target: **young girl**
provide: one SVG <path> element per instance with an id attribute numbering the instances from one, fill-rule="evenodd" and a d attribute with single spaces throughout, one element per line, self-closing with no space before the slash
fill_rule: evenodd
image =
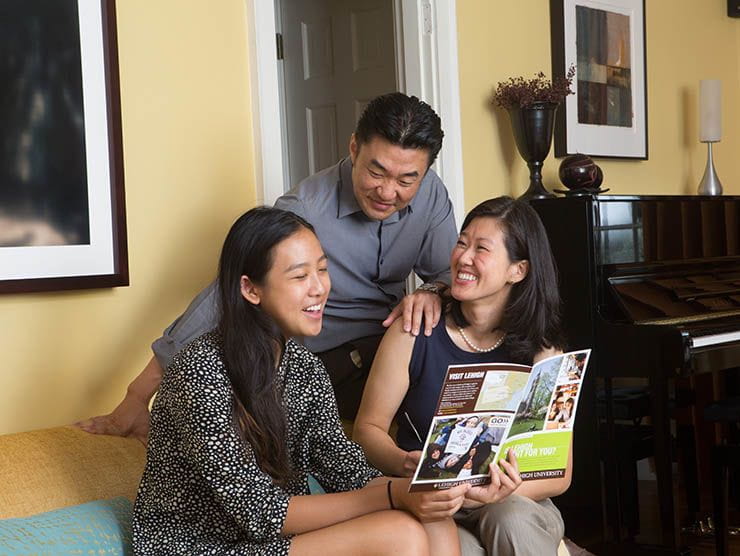
<path id="1" fill-rule="evenodd" d="M 135 554 L 322 554 L 456 554 L 459 546 L 444 543 L 454 525 L 450 518 L 463 503 L 466 486 L 443 492 L 409 495 L 407 479 L 385 479 L 368 464 L 361 449 L 344 437 L 328 377 L 321 362 L 290 337 L 318 335 L 330 286 L 326 257 L 310 225 L 294 214 L 276 209 L 256 208 L 239 218 L 228 234 L 221 254 L 218 282 L 222 315 L 218 327 L 189 344 L 167 369 L 153 407 L 146 467 L 134 508 L 133 539 Z M 307 474 L 312 474 L 329 494 L 309 495 Z"/>
<path id="2" fill-rule="evenodd" d="M 386 332 L 371 370 L 354 428 L 354 437 L 364 448 L 370 461 L 384 473 L 403 476 L 412 474 L 420 455 L 421 443 L 406 422 L 415 423 L 424 439 L 431 423 L 439 393 L 448 365 L 499 362 L 531 363 L 544 357 L 556 354 L 563 344 L 559 327 L 559 300 L 555 267 L 544 230 L 535 211 L 524 202 L 502 197 L 479 204 L 467 216 L 451 256 L 451 300 L 445 308 L 445 314 L 430 336 L 411 337 L 395 324 Z M 488 493 L 476 486 L 469 491 L 465 508 L 455 516 L 459 524 L 473 532 L 487 553 L 501 556 L 555 554 L 565 528 L 559 512 L 549 498 L 565 491 L 570 484 L 571 461 L 563 478 L 517 482 L 516 494 L 507 497 Z M 387 432 L 396 414 L 406 416 L 406 420 L 399 419 L 396 443 Z M 492 480 L 498 480 L 496 467 L 491 466 Z"/>

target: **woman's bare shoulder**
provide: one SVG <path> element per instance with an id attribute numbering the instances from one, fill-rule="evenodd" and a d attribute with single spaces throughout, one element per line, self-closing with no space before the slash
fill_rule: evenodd
<path id="1" fill-rule="evenodd" d="M 559 355 L 563 353 L 562 349 L 554 347 L 544 348 L 539 351 L 534 358 L 533 363 L 536 363 L 544 359 L 554 356 Z"/>

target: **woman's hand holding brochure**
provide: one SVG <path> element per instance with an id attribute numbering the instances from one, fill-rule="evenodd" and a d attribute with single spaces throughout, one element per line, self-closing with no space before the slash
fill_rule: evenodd
<path id="1" fill-rule="evenodd" d="M 506 459 L 499 460 L 498 464 L 492 462 L 489 466 L 491 481 L 489 484 L 471 487 L 466 495 L 466 499 L 480 504 L 497 503 L 503 500 L 519 488 L 522 482 L 518 469 L 518 462 L 515 454 L 513 450 L 509 450 Z M 499 469 L 499 464 L 503 469 Z"/>

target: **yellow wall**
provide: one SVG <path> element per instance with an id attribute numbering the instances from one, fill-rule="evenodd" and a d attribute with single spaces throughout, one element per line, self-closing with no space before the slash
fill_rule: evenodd
<path id="1" fill-rule="evenodd" d="M 706 159 L 706 147 L 698 142 L 697 96 L 699 79 L 721 78 L 723 87 L 723 139 L 715 148 L 715 165 L 726 194 L 740 194 L 740 128 L 736 125 L 740 118 L 740 21 L 727 17 L 725 0 L 647 0 L 646 27 L 649 161 L 597 160 L 605 174 L 604 185 L 616 194 L 693 194 L 702 176 Z M 465 184 L 467 209 L 490 196 L 523 193 L 528 183 L 528 172 L 513 143 L 508 115 L 500 110 L 493 110 L 488 101 L 497 82 L 519 75 L 529 77 L 541 70 L 551 76 L 549 0 L 525 0 L 518 2 L 479 0 L 457 0 L 460 81 Z M 557 177 L 558 160 L 551 154 L 544 164 L 544 183 L 550 189 L 562 187 Z"/>
<path id="2" fill-rule="evenodd" d="M 110 409 L 119 400 L 127 385 L 152 354 L 146 347 L 214 274 L 219 245 L 234 218 L 255 203 L 247 58 L 245 0 L 206 2 L 199 0 L 127 0 L 117 2 L 130 276 L 131 287 L 74 292 L 0 296 L 0 434 L 60 424 Z"/>
<path id="3" fill-rule="evenodd" d="M 148 345 L 214 273 L 218 248 L 229 225 L 238 214 L 255 203 L 245 0 L 205 2 L 198 0 L 117 1 L 131 287 L 113 289 L 0 297 L 0 433 L 56 425 L 111 409 L 150 356 Z M 736 127 L 740 84 L 740 21 L 726 17 L 724 0 L 649 0 L 647 10 L 648 98 L 650 161 L 599 161 L 605 172 L 605 184 L 614 193 L 692 193 L 701 177 L 706 155 L 697 138 L 696 94 L 700 78 L 718 78 L 723 80 L 723 140 L 716 148 L 716 166 L 727 193 L 740 194 L 740 138 Z M 515 74 L 529 76 L 540 69 L 550 74 L 549 0 L 498 1 L 486 0 L 458 0 L 458 34 L 466 204 L 468 209 L 485 198 L 505 193 L 517 195 L 526 188 L 527 170 L 514 148 L 507 114 L 493 111 L 488 102 L 495 83 Z M 557 160 L 551 157 L 545 162 L 545 184 L 557 188 Z"/>

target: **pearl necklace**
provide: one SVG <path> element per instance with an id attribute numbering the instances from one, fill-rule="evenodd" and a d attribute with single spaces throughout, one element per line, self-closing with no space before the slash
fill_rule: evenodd
<path id="1" fill-rule="evenodd" d="M 477 352 L 482 353 L 486 353 L 494 350 L 499 347 L 502 343 L 507 333 L 503 333 L 501 337 L 491 346 L 487 348 L 482 348 L 472 343 L 466 335 L 462 327 L 457 326 L 457 330 L 459 331 L 460 335 L 466 344 L 472 349 Z"/>

